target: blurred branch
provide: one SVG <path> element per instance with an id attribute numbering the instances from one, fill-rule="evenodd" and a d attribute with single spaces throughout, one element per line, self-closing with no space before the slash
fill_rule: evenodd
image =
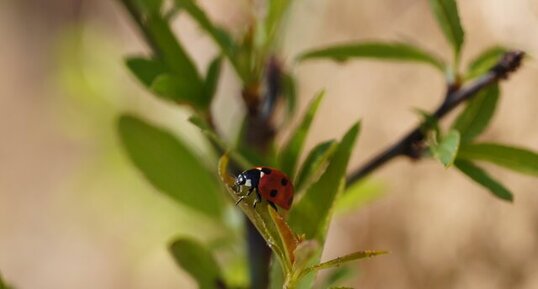
<path id="1" fill-rule="evenodd" d="M 432 115 L 435 119 L 440 120 L 460 104 L 470 99 L 483 89 L 493 84 L 505 79 L 520 66 L 524 53 L 518 50 L 506 52 L 499 62 L 495 65 L 485 74 L 470 84 L 464 87 L 460 87 L 456 85 L 448 86 L 445 98 L 441 104 Z M 347 183 L 350 184 L 360 180 L 398 156 L 406 156 L 415 160 L 420 159 L 424 148 L 425 135 L 422 129 L 423 125 L 422 123 L 396 143 L 379 154 L 372 159 L 363 166 L 352 172 L 347 178 Z"/>

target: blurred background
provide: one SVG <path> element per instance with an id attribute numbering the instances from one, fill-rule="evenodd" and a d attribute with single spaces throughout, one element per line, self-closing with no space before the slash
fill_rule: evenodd
<path id="1" fill-rule="evenodd" d="M 174 236 L 192 236 L 207 241 L 220 231 L 154 190 L 130 163 L 120 147 L 115 130 L 117 116 L 122 112 L 132 111 L 181 135 L 200 154 L 206 153 L 199 134 L 187 121 L 188 111 L 162 102 L 149 95 L 128 72 L 123 63 L 125 56 L 148 52 L 129 16 L 115 0 L 21 0 L 0 2 L 0 226 L 0 271 L 6 280 L 17 288 L 61 289 L 66 288 L 195 288 L 194 282 L 174 264 L 165 247 Z M 332 223 L 324 259 L 363 249 L 381 249 L 391 251 L 389 255 L 354 264 L 360 272 L 347 282 L 357 288 L 538 288 L 538 180 L 488 166 L 493 173 L 516 194 L 514 204 L 498 200 L 454 170 L 445 169 L 435 161 L 412 162 L 402 158 L 377 171 L 371 178 L 381 189 L 358 210 L 337 216 Z M 339 0 L 297 0 L 291 11 L 284 37 L 283 56 L 299 80 L 301 109 L 318 90 L 326 88 L 327 96 L 313 125 L 307 146 L 339 136 L 357 119 L 363 119 L 362 132 L 349 169 L 355 168 L 416 125 L 418 120 L 411 108 L 433 109 L 439 102 L 445 90 L 443 77 L 427 66 L 364 61 L 340 65 L 329 62 L 311 62 L 295 66 L 292 59 L 304 49 L 353 40 L 373 39 L 410 41 L 449 58 L 451 52 L 429 10 L 427 1 L 398 0 L 376 1 Z M 463 57 L 464 63 L 484 49 L 496 44 L 524 50 L 538 56 L 538 0 L 470 0 L 458 2 L 466 37 Z M 493 124 L 481 138 L 526 147 L 538 152 L 538 113 L 538 63 L 530 58 L 520 70 L 501 86 L 503 93 Z M 214 109 L 220 130 L 235 132 L 242 109 L 239 105 L 240 85 L 230 68 L 226 67 Z M 250 0 L 197 0 L 214 20 L 238 34 L 242 32 L 249 13 Z M 210 39 L 184 14 L 173 21 L 177 34 L 201 68 L 205 67 L 217 50 Z"/>

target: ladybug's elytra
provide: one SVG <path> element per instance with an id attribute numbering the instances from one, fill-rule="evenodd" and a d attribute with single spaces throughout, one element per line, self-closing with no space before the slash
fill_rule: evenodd
<path id="1" fill-rule="evenodd" d="M 242 186 L 248 187 L 248 193 L 240 198 L 237 203 L 241 202 L 245 198 L 249 196 L 256 189 L 257 197 L 254 203 L 254 207 L 262 198 L 268 201 L 268 203 L 276 209 L 275 204 L 287 210 L 290 208 L 293 201 L 293 196 L 294 190 L 293 185 L 287 176 L 282 172 L 276 169 L 268 167 L 256 167 L 245 171 L 238 175 L 235 182 L 235 186 L 239 189 Z"/>

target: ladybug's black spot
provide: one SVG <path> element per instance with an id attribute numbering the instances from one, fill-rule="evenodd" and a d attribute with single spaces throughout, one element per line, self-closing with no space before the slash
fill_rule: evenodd
<path id="1" fill-rule="evenodd" d="M 275 189 L 274 189 L 270 191 L 270 195 L 272 198 L 276 197 L 276 196 L 278 193 L 279 192 Z"/>
<path id="2" fill-rule="evenodd" d="M 268 168 L 264 168 L 266 167 L 262 168 L 261 170 L 263 173 L 269 175 L 267 174 L 271 174 L 272 170 Z"/>
<path id="3" fill-rule="evenodd" d="M 281 184 L 282 186 L 286 186 L 288 184 L 288 180 L 286 178 L 282 178 L 281 180 Z"/>

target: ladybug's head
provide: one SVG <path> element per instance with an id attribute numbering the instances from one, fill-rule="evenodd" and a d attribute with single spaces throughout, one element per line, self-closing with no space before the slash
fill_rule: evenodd
<path id="1" fill-rule="evenodd" d="M 247 180 L 246 176 L 244 176 L 246 175 L 242 173 L 238 175 L 235 181 L 235 185 L 238 186 L 245 185 L 245 184 Z"/>

